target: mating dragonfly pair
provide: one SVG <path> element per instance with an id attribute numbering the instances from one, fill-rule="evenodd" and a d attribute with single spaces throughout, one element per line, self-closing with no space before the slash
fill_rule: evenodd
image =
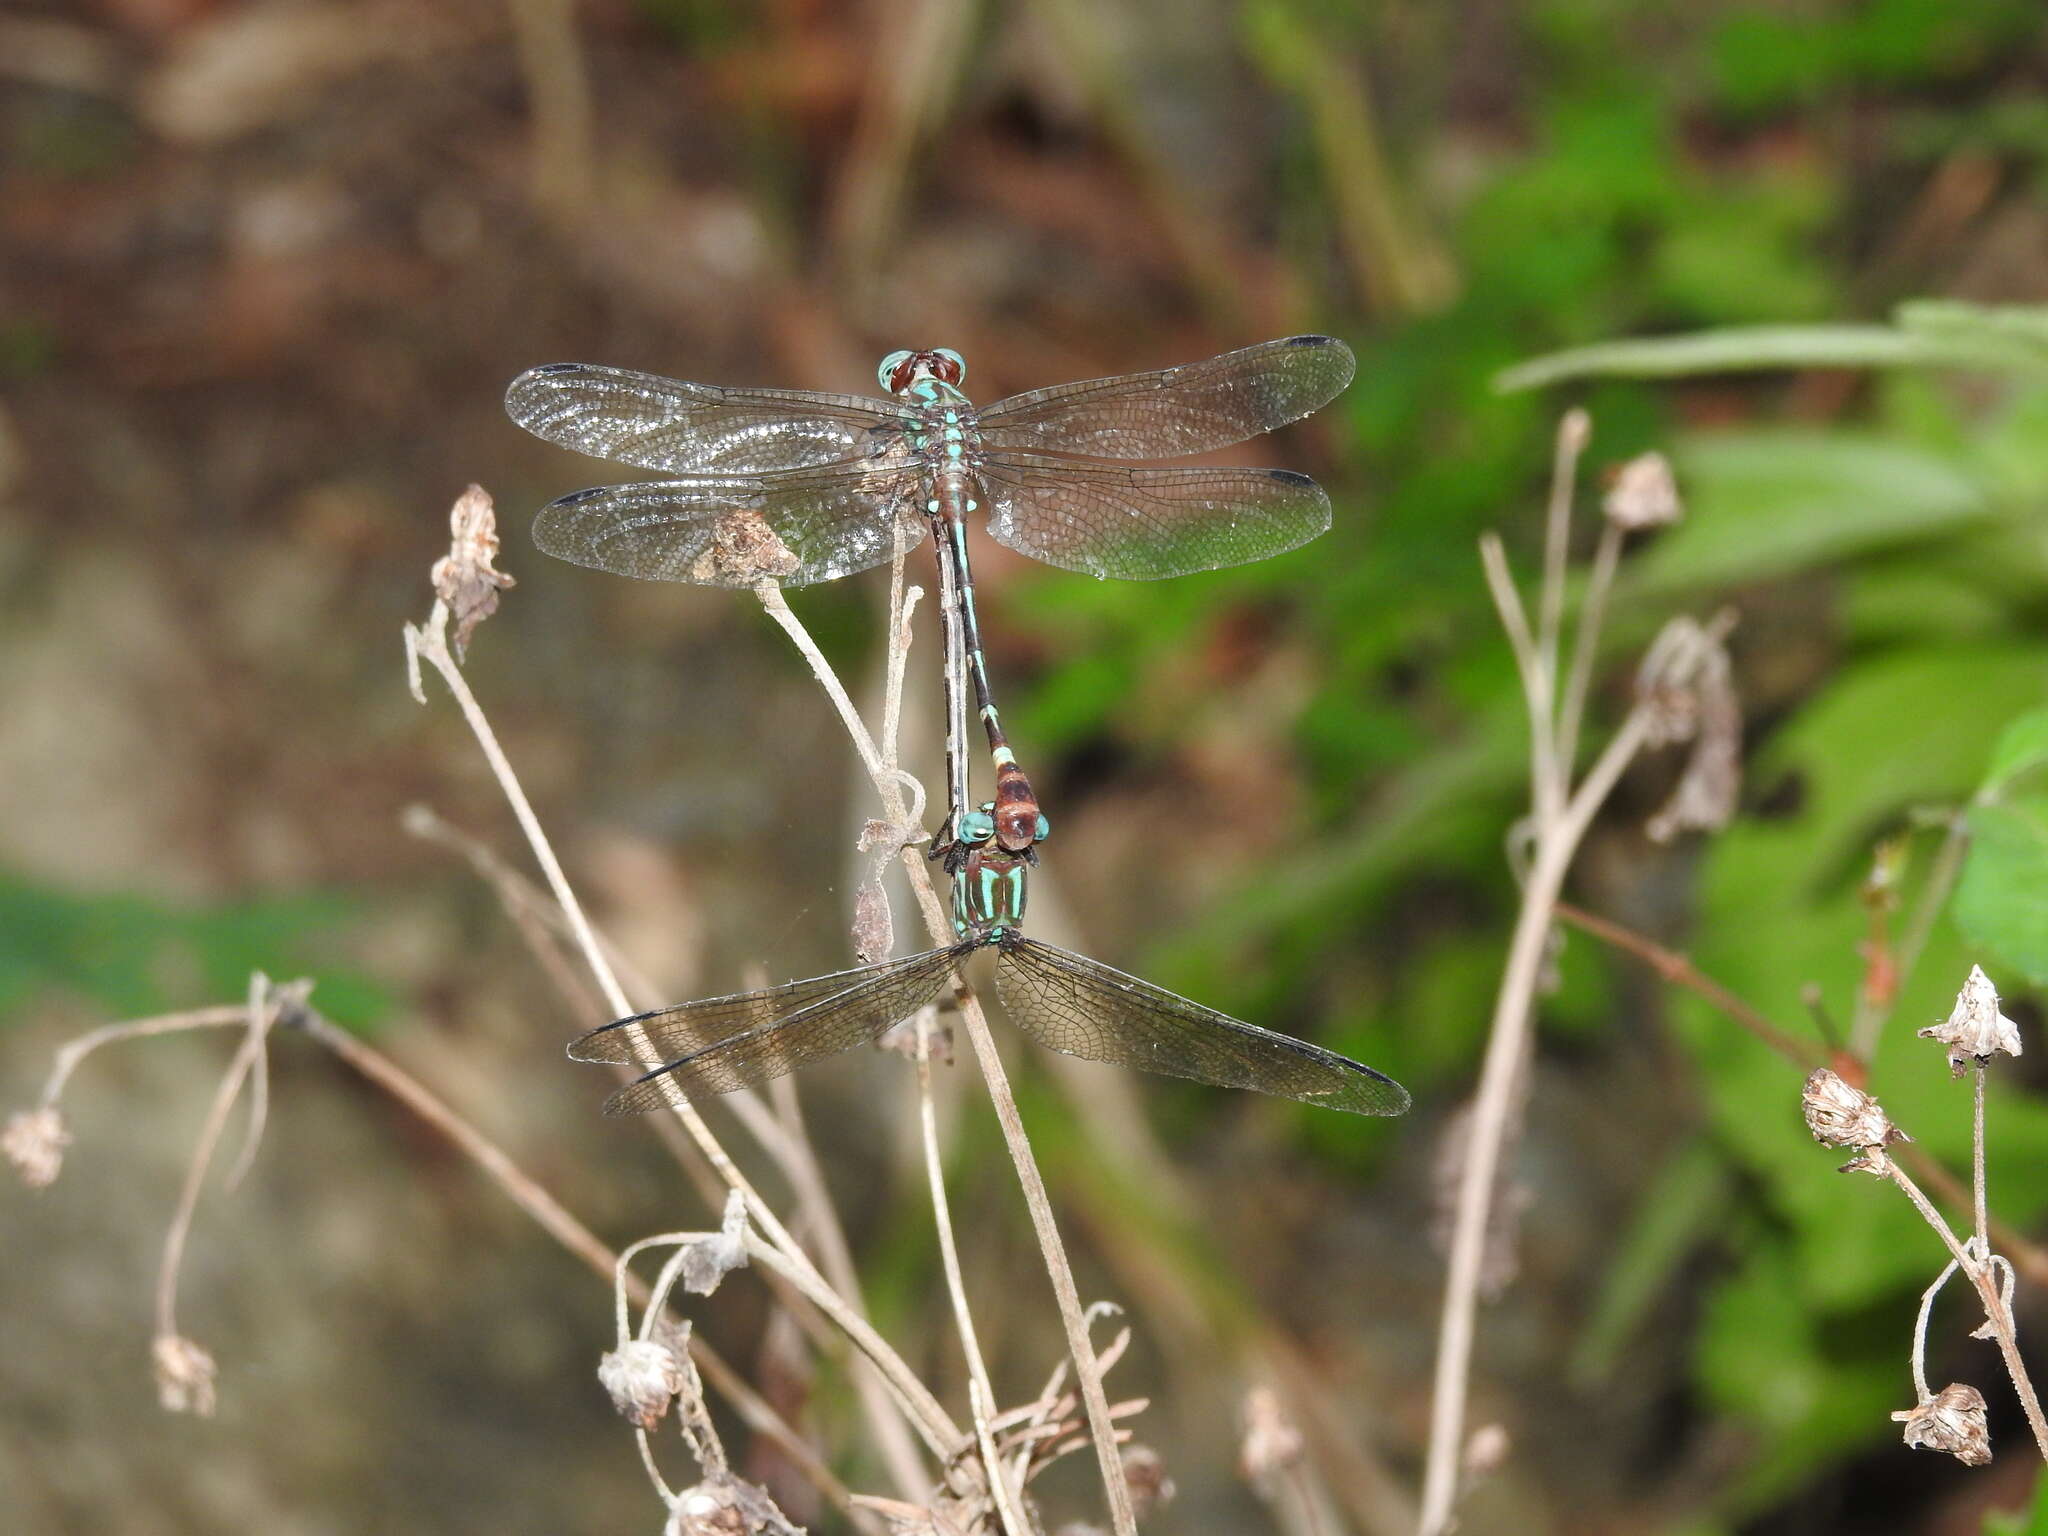
<path id="1" fill-rule="evenodd" d="M 506 410 L 521 427 L 566 448 L 660 472 L 659 480 L 580 491 L 547 505 L 536 518 L 535 542 L 550 555 L 620 575 L 731 587 L 808 585 L 873 568 L 933 538 L 939 573 L 947 712 L 948 812 L 931 850 L 953 877 L 955 944 L 773 988 L 683 1004 L 616 1021 L 574 1042 L 577 1060 L 642 1066 L 647 1048 L 672 1058 L 612 1096 L 609 1113 L 641 1112 L 668 1104 L 669 1087 L 723 1093 L 871 1040 L 936 998 L 969 955 L 994 948 L 998 991 L 1012 1020 L 1043 1045 L 1070 1055 L 1367 1114 L 1400 1114 L 1409 1096 L 1393 1079 L 1326 1049 L 1237 1020 L 1021 931 L 1029 871 L 1049 825 L 1004 733 L 990 687 L 975 608 L 966 528 L 975 513 L 998 542 L 1048 564 L 1105 578 L 1156 579 L 1246 563 L 1298 547 L 1330 526 L 1330 501 L 1312 479 L 1292 471 L 1115 462 L 1172 458 L 1224 448 L 1312 413 L 1350 384 L 1355 360 L 1339 340 L 1307 334 L 1252 346 L 1190 366 L 1034 390 L 977 410 L 962 391 L 966 363 L 951 349 L 892 352 L 877 371 L 890 400 L 807 391 L 721 388 L 595 365 L 558 363 L 529 370 L 510 385 Z M 969 693 L 993 762 L 993 800 L 970 802 Z"/>

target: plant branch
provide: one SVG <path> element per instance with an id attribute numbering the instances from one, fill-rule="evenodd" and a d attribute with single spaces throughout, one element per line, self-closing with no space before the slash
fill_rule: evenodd
<path id="1" fill-rule="evenodd" d="M 1497 1001 L 1460 1172 L 1439 1337 L 1419 1532 L 1424 1536 L 1440 1536 L 1450 1528 L 1458 1490 L 1466 1400 L 1487 1227 L 1518 1075 L 1529 1041 L 1535 991 L 1558 896 L 1576 849 L 1592 818 L 1649 733 L 1648 711 L 1640 705 L 1633 709 L 1560 814 L 1546 817 L 1539 807 L 1536 853 L 1526 881 Z M 1542 697 L 1531 690 L 1532 720 Z"/>
<path id="2" fill-rule="evenodd" d="M 957 975 L 956 994 L 962 1019 L 983 1074 L 1020 1184 L 1059 1308 L 1108 1500 L 1115 1536 L 1134 1536 L 1136 1528 L 1099 1362 L 1092 1346 L 1071 1268 L 1052 1213 L 1051 1204 L 979 999 Z M 892 796 L 900 782 L 900 772 L 882 760 L 837 676 L 776 588 L 764 583 L 756 589 L 760 600 L 802 654 L 833 703 L 886 805 L 901 806 Z M 949 919 L 934 889 L 924 857 L 906 842 L 900 857 L 934 945 L 953 941 Z"/>

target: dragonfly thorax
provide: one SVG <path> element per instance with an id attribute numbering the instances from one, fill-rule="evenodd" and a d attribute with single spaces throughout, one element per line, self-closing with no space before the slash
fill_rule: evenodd
<path id="1" fill-rule="evenodd" d="M 1021 924 L 1026 905 L 1028 860 L 1023 856 L 987 846 L 970 848 L 953 882 L 954 922 L 960 938 L 990 942 L 1016 930 Z"/>

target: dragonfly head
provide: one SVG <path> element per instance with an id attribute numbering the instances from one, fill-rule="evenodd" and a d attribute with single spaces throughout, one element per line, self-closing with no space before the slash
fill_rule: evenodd
<path id="1" fill-rule="evenodd" d="M 940 395 L 956 392 L 964 379 L 966 365 L 960 353 L 948 347 L 928 350 L 898 350 L 885 357 L 878 367 L 878 381 L 885 390 L 901 398 L 918 398 L 923 395 Z M 946 386 L 946 390 L 931 390 L 931 384 Z"/>

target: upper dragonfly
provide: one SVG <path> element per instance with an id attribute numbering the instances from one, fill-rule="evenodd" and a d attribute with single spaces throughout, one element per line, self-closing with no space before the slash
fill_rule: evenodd
<path id="1" fill-rule="evenodd" d="M 1173 458 L 1223 448 L 1310 414 L 1347 387 L 1356 366 L 1349 348 L 1329 336 L 1303 335 L 1258 344 L 1187 366 L 1034 390 L 977 410 L 961 390 L 966 362 L 950 348 L 890 353 L 877 372 L 891 400 L 810 391 L 726 388 L 590 364 L 546 364 L 513 380 L 505 404 L 514 421 L 542 438 L 577 451 L 662 472 L 666 479 L 579 491 L 541 509 L 535 543 L 554 556 L 620 575 L 729 587 L 810 585 L 874 567 L 934 536 L 946 632 L 949 818 L 933 846 L 956 872 L 969 849 L 990 844 L 1030 860 L 1048 825 L 1002 731 L 986 674 L 966 542 L 967 514 L 982 512 L 996 541 L 1053 566 L 1106 578 L 1149 580 L 1246 563 L 1296 548 L 1330 526 L 1330 500 L 1311 478 L 1293 471 L 1228 467 L 1149 467 L 1113 461 Z M 964 677 L 969 677 L 997 775 L 992 810 L 969 809 Z"/>

